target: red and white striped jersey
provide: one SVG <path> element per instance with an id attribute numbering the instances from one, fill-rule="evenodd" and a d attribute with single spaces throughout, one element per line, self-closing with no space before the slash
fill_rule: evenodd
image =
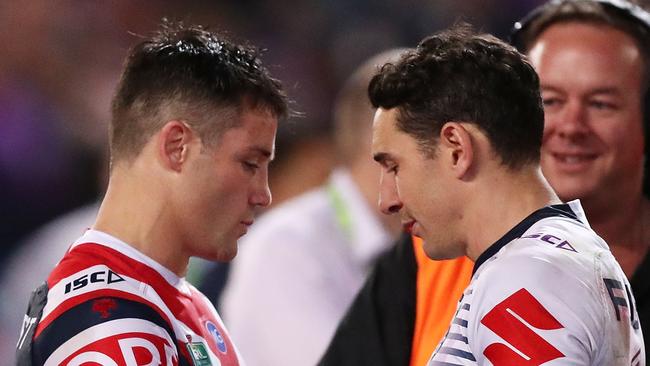
<path id="1" fill-rule="evenodd" d="M 428 366 L 479 365 L 584 365 L 645 366 L 644 342 L 629 283 L 605 242 L 590 229 L 578 200 L 568 204 L 545 207 L 530 215 L 489 248 L 477 259 L 471 281 L 460 300 L 454 317 L 447 333 L 429 360 Z"/>
<path id="2" fill-rule="evenodd" d="M 40 365 L 81 365 L 86 363 L 108 365 L 222 365 L 235 366 L 243 364 L 218 314 L 206 297 L 183 279 L 127 244 L 105 233 L 89 229 L 69 250 L 49 276 L 46 288 L 41 288 L 41 300 L 34 300 L 38 293 L 33 296 L 18 344 L 18 363 Z"/>

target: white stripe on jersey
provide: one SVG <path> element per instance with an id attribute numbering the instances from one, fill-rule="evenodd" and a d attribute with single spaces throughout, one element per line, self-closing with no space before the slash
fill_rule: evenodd
<path id="1" fill-rule="evenodd" d="M 190 334 L 193 338 L 198 336 L 185 324 L 176 318 L 152 286 L 125 275 L 118 274 L 125 280 L 108 285 L 104 282 L 90 283 L 84 287 L 73 291 L 69 294 L 65 294 L 65 286 L 72 281 L 85 275 L 88 276 L 99 271 L 108 271 L 109 267 L 102 265 L 98 265 L 89 267 L 61 280 L 53 287 L 48 291 L 48 300 L 43 312 L 42 319 L 46 319 L 48 315 L 64 302 L 73 298 L 90 292 L 111 289 L 131 294 L 144 299 L 152 303 L 161 310 L 170 321 L 174 331 L 179 341 L 186 342 L 185 334 Z"/>
<path id="2" fill-rule="evenodd" d="M 172 348 L 175 354 L 175 344 L 165 329 L 152 322 L 146 320 L 134 318 L 127 318 L 125 319 L 118 319 L 105 322 L 86 329 L 76 335 L 68 340 L 56 349 L 45 362 L 45 366 L 55 365 L 59 365 L 68 357 L 83 347 L 96 341 L 121 334 L 134 332 L 143 333 L 148 333 L 159 337 L 165 339 Z"/>
<path id="3" fill-rule="evenodd" d="M 96 265 L 79 271 L 65 278 L 63 278 L 53 287 L 48 290 L 48 300 L 43 312 L 41 319 L 45 319 L 57 308 L 65 301 L 87 293 L 108 288 L 126 292 L 137 295 L 139 297 L 145 297 L 145 290 L 140 282 L 123 275 L 119 275 L 126 281 L 122 281 L 114 283 L 109 286 L 103 281 L 93 283 L 89 281 L 89 277 L 94 273 L 102 272 L 106 273 L 111 269 L 105 265 Z M 74 290 L 73 281 L 86 277 L 87 285 Z M 66 285 L 70 285 L 71 291 L 66 294 Z"/>
<path id="4" fill-rule="evenodd" d="M 73 243 L 69 250 L 81 245 L 90 243 L 110 248 L 131 259 L 145 264 L 153 269 L 157 272 L 171 285 L 181 292 L 187 295 L 191 294 L 188 283 L 183 278 L 179 277 L 173 272 L 135 248 L 119 239 L 108 234 L 97 230 L 89 229 L 77 240 Z"/>

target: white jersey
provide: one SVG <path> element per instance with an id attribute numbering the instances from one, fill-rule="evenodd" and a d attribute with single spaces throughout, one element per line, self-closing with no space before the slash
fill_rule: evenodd
<path id="1" fill-rule="evenodd" d="M 624 366 L 646 365 L 643 338 L 629 283 L 605 242 L 591 230 L 578 201 L 573 201 L 568 204 L 545 207 L 530 215 L 484 252 L 476 262 L 473 277 L 459 302 L 456 314 L 447 333 L 431 357 L 428 366 L 473 365 L 589 365 Z"/>

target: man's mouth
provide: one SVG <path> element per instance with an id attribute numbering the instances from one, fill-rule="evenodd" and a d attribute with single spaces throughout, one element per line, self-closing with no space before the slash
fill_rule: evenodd
<path id="1" fill-rule="evenodd" d="M 403 221 L 402 224 L 402 225 L 404 232 L 411 234 L 412 234 L 412 229 L 416 222 L 416 220 L 411 220 L 407 221 Z"/>
<path id="2" fill-rule="evenodd" d="M 565 164 L 581 164 L 591 162 L 597 158 L 597 154 L 582 153 L 578 154 L 552 153 L 552 156 L 558 161 Z"/>

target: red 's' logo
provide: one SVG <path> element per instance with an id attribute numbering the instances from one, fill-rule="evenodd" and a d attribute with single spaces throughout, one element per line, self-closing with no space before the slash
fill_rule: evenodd
<path id="1" fill-rule="evenodd" d="M 514 313 L 536 329 L 551 330 L 564 328 L 542 305 L 527 290 L 522 288 L 497 305 L 482 318 L 481 323 L 487 327 L 527 357 L 526 359 L 506 345 L 499 343 L 494 343 L 485 348 L 483 354 L 496 366 L 513 366 L 517 365 L 536 366 L 557 358 L 564 357 L 562 353 L 541 337 L 521 321 L 510 313 Z"/>

